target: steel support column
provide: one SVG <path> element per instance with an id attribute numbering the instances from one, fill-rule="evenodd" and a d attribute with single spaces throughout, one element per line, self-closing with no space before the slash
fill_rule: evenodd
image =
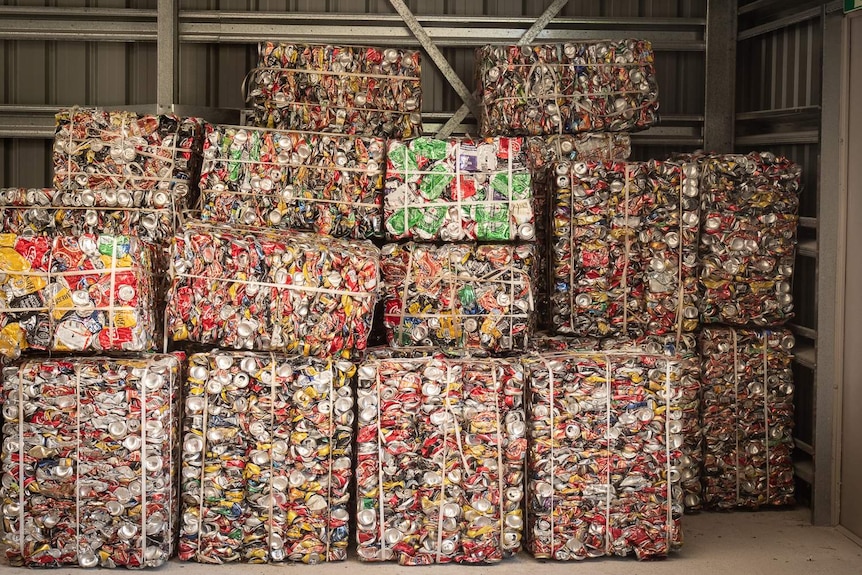
<path id="1" fill-rule="evenodd" d="M 848 167 L 841 151 L 846 147 L 846 133 L 842 126 L 847 120 L 841 109 L 848 104 L 842 99 L 844 76 L 847 66 L 843 53 L 842 32 L 843 15 L 840 11 L 829 13 L 824 7 L 822 15 L 822 74 L 820 164 L 819 170 L 817 220 L 817 239 L 818 249 L 816 289 L 817 314 L 816 369 L 814 373 L 815 410 L 814 435 L 814 478 L 812 488 L 812 522 L 816 525 L 837 525 L 840 500 L 838 488 L 840 451 L 838 445 L 841 407 L 839 401 L 843 371 L 845 275 L 847 182 L 841 177 Z"/>
<path id="2" fill-rule="evenodd" d="M 736 50 L 736 39 L 737 22 L 736 3 L 725 0 L 708 0 L 705 36 L 706 45 L 705 72 L 706 83 L 705 98 L 704 148 L 708 151 L 720 153 L 732 153 L 734 145 Z"/>
<path id="3" fill-rule="evenodd" d="M 177 103 L 178 97 L 179 28 L 178 2 L 171 0 L 158 0 L 157 15 L 157 109 L 157 113 L 166 113 L 171 111 L 173 105 Z"/>

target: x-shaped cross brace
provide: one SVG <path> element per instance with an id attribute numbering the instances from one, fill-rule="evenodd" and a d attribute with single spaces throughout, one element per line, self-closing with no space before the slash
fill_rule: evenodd
<path id="1" fill-rule="evenodd" d="M 407 6 L 403 0 L 389 0 L 410 30 L 456 92 L 460 96 L 464 103 L 437 133 L 437 137 L 442 139 L 448 137 L 453 131 L 466 117 L 471 112 L 478 122 L 481 118 L 481 112 L 479 104 L 473 94 L 455 72 L 449 63 Z M 569 0 L 555 0 L 527 31 L 519 38 L 518 45 L 525 45 L 531 43 L 546 27 L 565 5 Z"/>

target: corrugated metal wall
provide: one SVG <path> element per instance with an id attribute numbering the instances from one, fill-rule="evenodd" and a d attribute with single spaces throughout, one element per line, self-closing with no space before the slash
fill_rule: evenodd
<path id="1" fill-rule="evenodd" d="M 45 106 L 96 105 L 112 108 L 156 103 L 156 46 L 154 42 L 92 42 L 0 39 L 0 77 L 4 78 L 0 98 L 0 115 L 4 106 Z M 183 42 L 180 46 L 178 104 L 216 108 L 243 108 L 241 83 L 256 61 L 255 44 L 215 44 Z M 662 51 L 657 54 L 662 113 L 667 116 L 684 115 L 696 118 L 704 113 L 704 51 Z M 200 11 L 243 12 L 250 11 L 365 14 L 395 14 L 388 0 L 181 0 L 181 19 Z M 570 0 L 560 14 L 560 18 L 705 18 L 707 4 L 701 0 Z M 0 138 L 0 186 L 41 186 L 50 183 L 50 145 L 47 140 L 20 138 Z M 536 17 L 546 9 L 551 0 L 412 0 L 407 3 L 417 16 L 438 15 Z M 429 59 L 425 59 L 423 73 L 424 113 L 452 113 L 462 102 Z M 151 11 L 154 20 L 157 0 L 6 0 L 0 6 L 43 6 L 55 8 L 121 8 Z M 473 86 L 473 48 L 447 47 L 442 50 L 468 88 Z M 635 155 L 642 158 L 678 151 L 681 145 L 651 146 L 636 146 Z M 461 25 L 471 22 L 466 17 Z"/>
<path id="2" fill-rule="evenodd" d="M 803 189 L 800 199 L 799 248 L 793 282 L 796 315 L 791 325 L 797 339 L 795 369 L 797 424 L 795 429 L 797 473 L 802 480 L 799 484 L 802 499 L 810 498 L 814 479 L 816 392 L 816 357 L 814 349 L 818 330 L 817 287 L 817 223 L 819 196 L 821 135 L 820 130 L 822 91 L 824 6 L 822 2 L 739 2 L 737 62 L 736 134 L 737 152 L 764 150 L 788 157 L 803 168 Z"/>

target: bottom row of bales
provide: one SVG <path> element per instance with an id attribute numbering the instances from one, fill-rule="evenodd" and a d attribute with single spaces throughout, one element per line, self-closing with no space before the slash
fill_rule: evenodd
<path id="1" fill-rule="evenodd" d="M 723 508 L 792 502 L 791 430 L 793 420 L 789 333 L 710 328 L 702 336 L 704 384 L 699 384 L 697 362 L 679 355 L 663 340 L 616 343 L 539 338 L 542 351 L 515 358 L 463 357 L 428 348 L 373 350 L 363 362 L 220 350 L 183 357 L 178 354 L 25 360 L 3 369 L 2 507 L 7 553 L 12 565 L 157 567 L 171 557 L 210 563 L 344 560 L 352 536 L 361 560 L 417 565 L 436 563 L 494 563 L 525 548 L 537 557 L 563 560 L 610 555 L 663 556 L 683 543 L 680 522 L 685 504 L 703 497 L 706 506 Z M 701 462 L 697 413 L 704 428 L 703 493 L 695 486 Z"/>

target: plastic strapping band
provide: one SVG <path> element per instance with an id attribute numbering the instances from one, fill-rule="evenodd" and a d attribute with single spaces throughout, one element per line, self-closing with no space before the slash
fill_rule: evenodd
<path id="1" fill-rule="evenodd" d="M 182 366 L 180 366 L 176 356 L 172 356 L 174 366 L 167 371 L 169 378 L 169 397 L 171 402 L 169 430 L 178 429 L 179 422 L 174 420 L 177 413 L 178 398 L 175 392 L 175 385 L 177 377 L 181 375 Z M 176 462 L 175 457 L 175 437 L 173 433 L 168 433 L 169 449 L 170 459 L 173 465 L 181 466 L 181 462 Z M 169 487 L 170 509 L 174 509 L 174 498 L 178 491 L 172 487 Z M 168 522 L 167 530 L 169 537 L 168 541 L 174 541 L 174 522 Z"/>
<path id="2" fill-rule="evenodd" d="M 666 396 L 665 419 L 666 478 L 667 482 L 666 505 L 666 538 L 667 550 L 669 551 L 671 547 L 672 537 L 672 511 L 673 491 L 671 479 L 671 470 L 672 472 L 670 442 L 671 438 L 670 419 L 672 407 L 676 407 L 672 385 L 670 360 L 665 358 L 666 366 L 666 374 L 665 386 Z"/>
<path id="3" fill-rule="evenodd" d="M 678 194 L 679 202 L 679 232 L 677 249 L 678 255 L 678 301 L 676 317 L 676 349 L 678 349 L 681 341 L 684 317 L 684 310 L 685 288 L 683 277 L 684 255 L 684 251 L 686 244 L 685 240 L 683 200 L 685 185 L 688 179 L 685 174 L 685 169 L 684 165 L 680 167 L 681 176 L 681 182 L 680 193 Z"/>
<path id="4" fill-rule="evenodd" d="M 550 499 L 550 557 L 555 559 L 555 536 L 554 513 L 555 515 L 554 503 L 555 485 L 554 487 L 555 473 L 555 424 L 554 420 L 555 404 L 555 385 L 554 374 L 549 361 L 545 360 L 544 362 L 548 371 L 549 381 L 549 389 L 550 441 L 550 471 L 549 482 L 551 490 Z"/>
<path id="5" fill-rule="evenodd" d="M 329 362 L 329 370 L 333 377 L 330 378 L 329 389 L 329 432 L 328 474 L 327 489 L 327 511 L 328 515 L 327 519 L 326 542 L 326 561 L 330 560 L 330 552 L 332 537 L 332 478 L 333 456 L 334 447 L 333 441 L 337 436 L 334 423 L 334 403 L 333 396 L 335 392 L 334 381 L 337 371 L 331 359 Z"/>
<path id="6" fill-rule="evenodd" d="M 268 546 L 268 552 L 271 558 L 273 547 L 272 543 L 273 539 L 273 530 L 275 526 L 273 519 L 275 498 L 273 489 L 274 467 L 272 455 L 273 455 L 274 432 L 276 428 L 275 419 L 275 411 L 276 393 L 277 365 L 276 356 L 270 352 L 270 360 L 272 364 L 270 375 L 270 423 L 269 434 L 270 432 L 269 449 L 270 479 L 269 484 L 268 536 L 267 540 Z"/>
<path id="7" fill-rule="evenodd" d="M 575 241 L 578 229 L 575 216 L 575 199 L 573 191 L 576 174 L 573 166 L 569 171 L 569 202 L 568 209 L 570 218 L 568 243 L 569 255 L 568 261 L 562 258 L 553 247 L 554 218 L 550 223 L 550 228 L 547 233 L 549 237 L 547 249 L 552 250 L 553 258 L 563 264 L 568 264 L 569 268 L 569 329 L 574 332 L 576 324 L 576 304 L 575 273 L 576 263 L 579 258 L 576 250 L 580 249 Z M 550 291 L 555 285 L 552 271 L 548 287 Z M 548 211 L 552 213 L 557 209 L 548 205 Z M 545 200 L 550 203 L 551 198 Z M 556 205 L 556 197 L 553 201 Z"/>
<path id="8" fill-rule="evenodd" d="M 48 341 L 46 345 L 50 357 L 53 351 L 56 329 L 54 312 L 57 308 L 54 304 L 54 298 L 52 298 L 46 310 L 48 315 L 49 331 Z M 51 240 L 48 254 L 46 280 L 48 286 L 52 285 L 52 270 L 53 266 L 55 245 L 59 239 L 59 235 Z"/>
<path id="9" fill-rule="evenodd" d="M 505 521 L 506 515 L 505 506 L 506 496 L 504 488 L 504 474 L 503 449 L 504 441 L 500 415 L 500 395 L 504 393 L 504 389 L 498 383 L 495 363 L 491 360 L 490 365 L 493 388 L 495 392 L 495 410 L 497 435 L 498 491 L 499 502 L 500 524 L 499 544 L 501 556 L 504 556 L 505 531 Z"/>
<path id="10" fill-rule="evenodd" d="M 212 282 L 223 282 L 233 284 L 253 285 L 294 291 L 316 293 L 322 293 L 332 295 L 357 297 L 358 298 L 376 297 L 376 292 L 372 292 L 341 290 L 281 283 L 246 280 L 224 277 L 217 277 L 195 274 L 175 273 L 174 277 L 180 278 L 199 279 L 206 280 Z"/>
<path id="11" fill-rule="evenodd" d="M 19 375 L 18 379 L 19 389 L 18 400 L 18 439 L 19 454 L 18 469 L 18 486 L 19 520 L 18 525 L 19 549 L 22 559 L 26 559 L 24 554 L 25 550 L 24 546 L 25 540 L 24 530 L 25 516 L 25 501 L 24 492 L 25 488 L 24 475 L 24 464 L 25 460 L 24 449 L 24 375 L 29 367 L 31 362 L 26 362 L 19 369 Z M 32 382 L 35 384 L 35 374 Z M 76 531 L 77 529 L 77 519 L 76 521 Z"/>
<path id="12" fill-rule="evenodd" d="M 770 331 L 766 329 L 763 334 L 763 396 L 764 408 L 763 406 L 765 434 L 764 440 L 765 452 L 766 478 L 766 504 L 771 503 L 770 482 L 770 462 L 769 443 L 770 439 L 769 426 L 769 416 L 768 401 L 769 397 L 768 382 L 768 342 Z"/>
<path id="13" fill-rule="evenodd" d="M 733 430 L 735 441 L 735 448 L 734 452 L 735 458 L 735 462 L 734 466 L 736 477 L 736 483 L 735 490 L 737 506 L 740 502 L 740 484 L 739 461 L 739 431 L 738 427 L 739 411 L 739 383 L 738 340 L 737 333 L 734 328 L 730 328 L 732 336 L 733 352 L 734 378 L 734 415 Z"/>
<path id="14" fill-rule="evenodd" d="M 112 248 L 110 278 L 110 290 L 108 316 L 109 340 L 109 347 L 112 351 L 114 348 L 116 327 L 115 320 L 115 301 L 116 281 L 117 259 L 117 244 L 118 236 L 112 236 Z M 132 238 L 130 241 L 134 241 Z"/>
<path id="15" fill-rule="evenodd" d="M 445 415 L 442 425 L 442 436 L 443 440 L 442 451 L 442 462 L 440 492 L 440 501 L 438 507 L 436 563 L 440 563 L 442 555 L 443 531 L 444 514 L 443 511 L 446 499 L 447 459 L 448 422 L 451 415 L 449 402 L 450 384 L 450 378 L 447 377 L 446 385 L 443 397 L 443 404 L 445 408 Z M 450 369 L 447 363 L 447 371 Z"/>
<path id="16" fill-rule="evenodd" d="M 76 557 L 80 563 L 81 532 L 80 534 L 81 508 L 81 500 L 80 496 L 82 485 L 80 472 L 81 468 L 80 446 L 82 441 L 81 434 L 81 422 L 80 418 L 81 410 L 81 390 L 80 383 L 82 366 L 79 364 L 75 366 L 76 390 L 76 471 L 75 494 L 76 504 L 75 539 Z M 141 463 L 143 471 L 144 460 Z M 21 463 L 23 466 L 23 459 Z"/>
<path id="17" fill-rule="evenodd" d="M 367 166 L 342 166 L 334 163 L 320 164 L 297 162 L 276 162 L 241 157 L 233 158 L 226 156 L 222 156 L 207 160 L 215 166 L 206 165 L 211 170 L 220 165 L 247 164 L 257 166 L 256 172 L 265 172 L 273 168 L 283 171 L 288 168 L 296 168 L 301 172 L 307 169 L 322 172 L 351 172 L 376 176 L 383 173 L 383 169 L 369 170 Z M 207 187 L 204 191 L 235 195 L 256 195 L 260 192 L 246 192 L 234 190 L 215 190 Z M 420 171 L 413 174 L 429 174 L 435 172 L 425 171 Z M 338 134 L 326 134 L 331 137 L 338 137 Z M 315 146 L 318 142 L 310 142 Z M 163 178 L 158 181 L 165 181 Z M 288 177 L 288 182 L 292 181 Z"/>
<path id="18" fill-rule="evenodd" d="M 401 345 L 401 341 L 404 341 L 405 319 L 407 316 L 407 302 L 410 285 L 410 278 L 412 273 L 412 269 L 414 261 L 414 250 L 418 247 L 414 244 L 405 246 L 409 252 L 409 256 L 402 287 L 401 298 L 400 315 L 398 325 L 398 329 L 401 333 L 400 341 L 396 341 L 396 345 Z M 408 342 L 412 341 L 412 334 L 407 332 Z M 416 315 L 411 313 L 411 316 Z"/>
<path id="19" fill-rule="evenodd" d="M 410 80 L 417 81 L 421 79 L 419 76 L 409 76 L 397 74 L 380 74 L 370 73 L 362 71 L 358 72 L 342 72 L 331 70 L 308 68 L 289 68 L 274 66 L 260 66 L 251 70 L 250 74 L 262 71 L 272 71 L 289 74 L 305 74 L 317 76 L 332 76 L 352 78 L 372 78 L 384 80 L 406 81 Z"/>
<path id="20" fill-rule="evenodd" d="M 384 495 L 384 442 L 385 438 L 382 431 L 382 404 L 381 389 L 380 366 L 378 365 L 375 371 L 376 382 L 375 385 L 377 393 L 377 429 L 378 463 L 377 467 L 378 473 L 378 496 L 379 518 L 380 560 L 384 561 L 387 559 L 385 535 L 385 518 Z"/>
<path id="21" fill-rule="evenodd" d="M 605 550 L 606 554 L 610 554 L 612 547 L 611 520 L 610 516 L 611 502 L 611 491 L 612 487 L 611 478 L 611 471 L 612 459 L 610 430 L 611 426 L 611 415 L 612 381 L 611 366 L 612 360 L 608 353 L 604 354 L 605 359 L 606 377 L 606 403 L 607 423 L 605 437 L 607 443 L 606 448 L 606 487 L 605 514 Z"/>
<path id="22" fill-rule="evenodd" d="M 515 201 L 514 197 L 515 191 L 514 180 L 513 151 L 513 143 L 514 139 L 510 138 L 505 138 L 507 146 L 507 223 L 509 227 L 509 238 L 514 241 L 518 239 L 518 229 L 517 222 L 515 218 L 514 207 Z M 499 141 L 502 145 L 503 138 Z M 489 176 L 489 179 L 494 176 Z"/>
<path id="23" fill-rule="evenodd" d="M 462 139 L 455 139 L 455 146 L 454 158 L 455 170 L 455 188 L 457 216 L 457 222 L 459 229 L 463 231 L 462 223 L 463 213 L 462 196 L 463 192 L 461 186 L 461 171 L 460 167 L 461 149 Z M 478 237 L 480 233 L 477 222 L 476 236 Z"/>
<path id="24" fill-rule="evenodd" d="M 147 451 L 147 420 L 146 416 L 147 402 L 147 388 L 146 381 L 150 366 L 149 362 L 139 378 L 141 410 L 140 418 L 141 424 L 141 451 L 140 455 L 141 483 L 141 547 L 142 553 L 141 562 L 141 566 L 146 565 L 147 533 L 147 491 L 146 487 L 147 481 L 147 471 L 146 467 Z M 116 241 L 114 245 L 116 249 Z"/>
<path id="25" fill-rule="evenodd" d="M 381 206 L 375 203 L 337 199 L 310 197 L 306 195 L 293 195 L 290 199 L 284 200 L 286 204 L 305 203 L 315 203 L 334 204 L 345 206 L 371 208 L 379 210 Z M 260 201 L 263 195 L 255 192 L 250 192 L 226 190 L 205 189 L 201 191 L 201 209 L 204 209 L 204 201 L 207 208 L 209 203 L 213 201 L 213 198 L 206 198 L 207 193 L 213 196 L 249 196 L 257 202 L 258 209 L 260 206 Z M 211 217 L 212 210 L 208 209 L 207 218 Z M 425 205 L 433 205 L 431 204 L 422 204 Z"/>
<path id="26" fill-rule="evenodd" d="M 207 562 L 207 558 L 202 554 L 204 530 L 205 474 L 205 470 L 207 463 L 207 431 L 209 414 L 208 405 L 208 392 L 206 389 L 207 380 L 202 382 L 204 404 L 202 412 L 202 438 L 200 488 L 200 500 L 198 522 L 198 530 L 196 560 L 203 562 Z M 213 357 L 209 356 L 211 362 L 209 366 L 211 371 L 215 366 Z"/>
<path id="27" fill-rule="evenodd" d="M 623 230 L 625 237 L 625 251 L 621 282 L 623 301 L 623 335 L 628 336 L 628 271 L 630 260 L 630 254 L 629 199 L 630 190 L 629 192 L 631 174 L 630 169 L 630 164 L 626 161 L 625 166 L 624 201 L 624 226 Z"/>
<path id="28" fill-rule="evenodd" d="M 409 184 L 410 171 L 409 168 L 409 143 L 402 143 L 402 147 L 404 158 L 404 188 L 402 214 L 403 218 L 403 237 L 412 237 L 412 230 L 410 229 L 409 218 L 409 208 L 411 191 Z"/>

